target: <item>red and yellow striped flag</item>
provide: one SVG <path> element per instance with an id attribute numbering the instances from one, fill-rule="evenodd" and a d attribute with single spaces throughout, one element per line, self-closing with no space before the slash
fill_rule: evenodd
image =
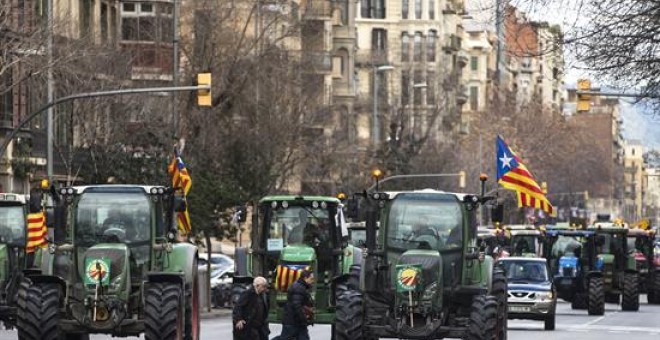
<path id="1" fill-rule="evenodd" d="M 276 267 L 276 271 L 275 288 L 279 291 L 286 292 L 291 284 L 297 280 L 305 269 L 309 269 L 308 265 L 293 265 L 287 264 L 285 265 L 279 265 Z"/>
<path id="2" fill-rule="evenodd" d="M 37 247 L 45 248 L 47 244 L 46 238 L 47 234 L 46 220 L 44 212 L 35 213 L 29 214 L 27 219 L 28 223 L 28 238 L 26 248 L 26 253 L 31 253 L 35 251 Z"/>

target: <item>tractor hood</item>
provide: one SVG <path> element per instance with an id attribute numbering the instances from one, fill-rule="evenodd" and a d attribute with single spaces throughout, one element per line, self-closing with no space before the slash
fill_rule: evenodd
<path id="1" fill-rule="evenodd" d="M 614 255 L 612 254 L 600 254 L 596 257 L 598 261 L 602 261 L 603 264 L 612 264 L 614 261 Z"/>
<path id="2" fill-rule="evenodd" d="M 81 264 L 80 273 L 82 281 L 88 289 L 94 289 L 97 283 L 107 287 L 111 290 L 117 290 L 125 283 L 129 268 L 128 266 L 129 250 L 126 244 L 108 243 L 101 243 L 93 246 L 85 251 Z"/>
<path id="3" fill-rule="evenodd" d="M 442 257 L 438 251 L 424 250 L 408 250 L 401 255 L 398 264 L 399 266 L 403 265 L 404 266 L 408 265 L 421 267 L 421 278 L 414 280 L 414 283 L 418 284 L 417 291 L 424 291 L 426 296 L 430 297 L 435 294 L 442 291 L 443 282 L 442 281 Z M 394 286 L 401 286 L 406 284 L 406 278 L 395 276 L 394 277 Z"/>
<path id="4" fill-rule="evenodd" d="M 312 247 L 301 245 L 290 245 L 283 248 L 280 256 L 282 261 L 293 262 L 313 262 L 316 258 L 315 251 Z"/>

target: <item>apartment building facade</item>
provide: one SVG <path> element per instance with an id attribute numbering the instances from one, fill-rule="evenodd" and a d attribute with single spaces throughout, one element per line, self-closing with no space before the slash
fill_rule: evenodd
<path id="1" fill-rule="evenodd" d="M 623 149 L 624 177 L 623 175 L 624 195 L 623 217 L 625 221 L 634 222 L 642 218 L 643 207 L 644 185 L 644 173 L 645 173 L 643 156 L 644 152 L 644 148 L 640 141 L 636 140 L 627 140 Z"/>

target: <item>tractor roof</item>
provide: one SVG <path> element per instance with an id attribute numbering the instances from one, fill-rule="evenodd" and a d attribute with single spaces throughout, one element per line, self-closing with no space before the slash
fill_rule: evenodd
<path id="1" fill-rule="evenodd" d="M 654 238 L 657 231 L 653 230 L 646 230 L 637 228 L 633 228 L 628 230 L 628 236 L 631 237 L 641 237 L 639 236 Z"/>
<path id="2" fill-rule="evenodd" d="M 26 204 L 27 200 L 27 199 L 26 195 L 21 194 L 7 193 L 0 193 L 0 205 L 19 205 Z"/>
<path id="3" fill-rule="evenodd" d="M 399 191 L 386 191 L 390 199 L 394 199 L 397 196 L 401 194 L 440 194 L 451 195 L 455 196 L 458 200 L 462 201 L 465 196 L 470 195 L 465 193 L 460 193 L 448 192 L 439 190 L 431 189 L 419 189 L 421 190 Z"/>
<path id="4" fill-rule="evenodd" d="M 83 193 L 90 189 L 99 192 L 113 192 L 113 193 L 125 191 L 134 191 L 137 189 L 143 189 L 144 193 L 149 194 L 153 188 L 157 189 L 165 187 L 163 186 L 134 185 L 130 184 L 104 184 L 100 185 L 96 185 L 74 186 L 73 189 L 79 194 Z"/>
<path id="5" fill-rule="evenodd" d="M 334 197 L 330 196 L 315 196 L 309 195 L 311 196 L 299 195 L 273 195 L 271 196 L 266 196 L 260 199 L 260 203 L 276 201 L 317 201 L 335 203 L 339 204 L 340 200 Z"/>
<path id="6" fill-rule="evenodd" d="M 593 230 L 597 232 L 614 233 L 627 233 L 628 229 L 626 224 L 619 224 L 612 222 L 597 222 L 587 228 L 589 230 Z"/>

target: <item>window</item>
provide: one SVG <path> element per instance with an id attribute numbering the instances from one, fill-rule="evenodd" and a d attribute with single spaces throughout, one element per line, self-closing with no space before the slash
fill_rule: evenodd
<path id="1" fill-rule="evenodd" d="M 479 91 L 478 87 L 474 86 L 470 87 L 469 97 L 470 103 L 470 110 L 475 111 L 479 110 L 478 109 L 479 100 L 478 95 L 479 95 Z"/>
<path id="2" fill-rule="evenodd" d="M 436 50 L 437 38 L 436 40 L 437 35 L 435 31 L 431 30 L 428 34 L 427 39 L 427 61 L 432 62 L 436 61 L 435 60 Z"/>
<path id="3" fill-rule="evenodd" d="M 371 17 L 369 11 L 370 5 L 369 7 L 370 1 L 371 0 L 361 0 L 361 17 L 364 18 L 369 18 Z"/>
<path id="4" fill-rule="evenodd" d="M 415 18 L 417 19 L 421 19 L 422 9 L 422 0 L 414 0 L 415 2 Z"/>
<path id="5" fill-rule="evenodd" d="M 401 61 L 405 62 L 410 61 L 410 52 L 409 54 L 410 43 L 408 34 L 405 31 L 402 36 L 401 55 Z"/>
<path id="6" fill-rule="evenodd" d="M 173 35 L 173 29 L 170 16 L 166 16 L 157 18 L 153 4 L 142 4 L 138 7 L 134 6 L 127 7 L 128 3 L 124 3 L 122 17 L 122 39 L 132 41 L 162 41 L 171 42 Z M 160 25 L 161 36 L 158 35 Z M 172 5 L 163 5 L 167 7 Z"/>
<path id="7" fill-rule="evenodd" d="M 0 92 L 0 124 L 3 126 L 8 127 L 12 126 L 13 122 L 13 90 L 3 90 L 3 92 Z M 0 75 L 0 88 L 7 89 L 11 89 L 12 79 L 12 69 L 10 66 L 5 73 Z"/>
<path id="8" fill-rule="evenodd" d="M 413 56 L 413 61 L 417 62 L 421 62 L 422 60 L 422 33 L 420 32 L 416 32 L 414 37 Z"/>
<path id="9" fill-rule="evenodd" d="M 361 3 L 361 17 L 366 18 L 385 19 L 385 0 L 361 0 L 360 5 Z"/>
<path id="10" fill-rule="evenodd" d="M 102 41 L 106 42 L 108 39 L 108 8 L 107 4 L 103 3 L 101 5 L 101 12 L 100 16 L 101 24 L 101 35 Z"/>
<path id="11" fill-rule="evenodd" d="M 479 61 L 478 56 L 471 56 L 470 61 L 470 67 L 471 71 L 475 72 L 478 71 L 478 63 Z"/>
<path id="12" fill-rule="evenodd" d="M 430 21 L 435 19 L 435 1 L 433 0 L 428 0 L 428 7 L 429 5 L 428 11 Z"/>
<path id="13" fill-rule="evenodd" d="M 409 0 L 402 0 L 402 19 L 408 19 L 409 7 Z"/>
<path id="14" fill-rule="evenodd" d="M 386 51 L 387 33 L 386 29 L 376 28 L 372 30 L 372 45 L 371 47 L 372 51 Z"/>
<path id="15" fill-rule="evenodd" d="M 435 72 L 433 71 L 428 71 L 427 74 L 427 82 L 426 80 L 427 86 L 426 97 L 428 106 L 429 105 L 435 105 L 435 85 L 436 79 Z"/>
<path id="16" fill-rule="evenodd" d="M 409 91 L 410 81 L 410 71 L 406 70 L 402 71 L 401 86 L 402 106 L 407 106 L 410 102 L 410 95 Z"/>
<path id="17" fill-rule="evenodd" d="M 415 70 L 414 73 L 414 80 L 413 78 L 414 84 L 413 88 L 414 94 L 414 104 L 417 105 L 421 105 L 422 103 L 422 87 L 417 85 L 423 84 L 423 75 L 422 70 Z"/>
<path id="18" fill-rule="evenodd" d="M 385 19 L 385 0 L 373 0 L 375 4 L 375 14 L 374 18 L 381 19 Z"/>
<path id="19" fill-rule="evenodd" d="M 136 12 L 136 4 L 134 3 L 122 3 L 123 7 L 122 8 L 123 12 Z"/>

